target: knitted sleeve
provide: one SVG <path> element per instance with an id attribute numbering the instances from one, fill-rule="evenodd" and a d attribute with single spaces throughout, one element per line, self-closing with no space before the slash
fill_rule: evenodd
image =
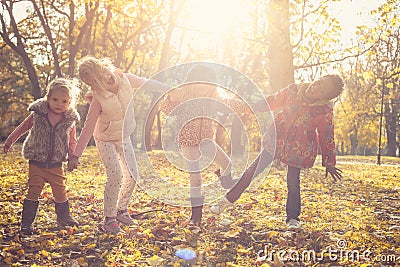
<path id="1" fill-rule="evenodd" d="M 335 146 L 334 135 L 333 112 L 329 112 L 318 116 L 316 121 L 317 125 L 318 139 L 321 150 L 322 156 L 322 166 L 326 167 L 327 166 L 334 167 L 336 163 Z"/>
<path id="2" fill-rule="evenodd" d="M 5 142 L 5 145 L 9 147 L 11 147 L 18 139 L 32 128 L 33 124 L 33 113 L 32 113 L 10 134 Z"/>

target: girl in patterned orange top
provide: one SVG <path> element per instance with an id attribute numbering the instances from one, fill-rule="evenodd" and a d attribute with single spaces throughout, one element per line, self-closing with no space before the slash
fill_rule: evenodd
<path id="1" fill-rule="evenodd" d="M 226 208 L 232 205 L 240 196 L 249 185 L 252 179 L 258 175 L 276 159 L 288 165 L 287 176 L 288 195 L 286 206 L 287 217 L 286 221 L 288 228 L 296 230 L 300 229 L 299 215 L 301 210 L 300 187 L 300 169 L 305 168 L 311 168 L 314 164 L 318 151 L 319 144 L 322 154 L 322 164 L 326 169 L 326 178 L 329 172 L 335 181 L 342 178 L 341 171 L 336 168 L 333 116 L 333 108 L 332 101 L 342 93 L 344 84 L 340 76 L 336 75 L 326 75 L 310 83 L 304 84 L 292 84 L 277 93 L 266 98 L 271 110 L 280 110 L 275 117 L 276 143 L 272 144 L 267 135 L 264 142 L 264 148 L 255 160 L 242 175 L 240 181 L 230 190 L 226 196 L 215 205 L 211 207 L 211 211 L 216 214 L 220 214 Z M 268 151 L 269 147 L 276 146 L 275 155 Z"/>
<path id="2" fill-rule="evenodd" d="M 201 175 L 199 161 L 202 155 L 214 157 L 213 160 L 221 167 L 216 173 L 220 179 L 221 185 L 226 189 L 232 188 L 236 181 L 231 178 L 231 160 L 217 143 L 213 142 L 214 136 L 215 126 L 212 119 L 206 118 L 208 115 L 212 116 L 217 113 L 215 100 L 223 105 L 231 108 L 235 113 L 239 114 L 247 112 L 246 105 L 241 100 L 234 98 L 222 98 L 219 94 L 216 85 L 199 81 L 215 81 L 216 75 L 214 71 L 208 67 L 200 64 L 192 66 L 187 75 L 186 82 L 184 86 L 175 89 L 167 94 L 161 108 L 164 113 L 169 114 L 176 108 L 175 112 L 178 114 L 176 141 L 182 154 L 187 162 L 187 168 L 190 175 L 190 198 L 192 210 L 192 214 L 190 224 L 200 226 L 202 215 L 202 210 L 204 198 L 201 191 L 202 179 Z M 200 102 L 191 102 L 193 99 Z M 184 105 L 178 106 L 183 103 Z"/>

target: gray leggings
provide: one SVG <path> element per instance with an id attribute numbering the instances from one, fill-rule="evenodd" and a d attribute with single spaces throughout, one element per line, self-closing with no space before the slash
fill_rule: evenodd
<path id="1" fill-rule="evenodd" d="M 242 194 L 245 190 L 250 184 L 252 180 L 256 177 L 265 169 L 270 166 L 274 158 L 270 153 L 263 149 L 257 157 L 245 171 L 240 178 L 240 179 L 232 189 L 227 193 L 226 198 L 232 203 L 239 199 Z"/>

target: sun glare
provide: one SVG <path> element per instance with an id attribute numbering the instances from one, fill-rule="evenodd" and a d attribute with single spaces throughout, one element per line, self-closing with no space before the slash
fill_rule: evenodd
<path id="1" fill-rule="evenodd" d="M 356 26 L 363 25 L 370 25 L 374 22 L 371 20 L 370 11 L 376 9 L 380 5 L 384 3 L 384 0 L 368 1 L 360 1 L 342 0 L 340 1 L 331 3 L 329 11 L 331 15 L 337 18 L 342 28 L 344 37 L 353 36 L 356 30 Z"/>
<path id="2" fill-rule="evenodd" d="M 246 5 L 244 1 L 236 0 L 190 0 L 187 5 L 185 22 L 187 23 L 187 26 L 199 31 L 212 33 L 223 34 L 235 27 L 240 26 L 239 24 L 242 17 L 242 13 L 246 10 Z"/>
<path id="3" fill-rule="evenodd" d="M 215 45 L 218 40 L 225 37 L 229 37 L 233 34 L 237 34 L 244 31 L 248 26 L 251 16 L 251 9 L 247 1 L 243 0 L 188 0 L 184 8 L 184 14 L 180 22 L 180 26 L 185 30 L 185 36 L 191 36 L 191 45 L 200 48 L 204 48 Z"/>

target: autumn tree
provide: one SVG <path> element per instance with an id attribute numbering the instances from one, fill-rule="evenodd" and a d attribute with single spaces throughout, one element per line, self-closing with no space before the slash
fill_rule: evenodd
<path id="1" fill-rule="evenodd" d="M 0 31 L 0 35 L 5 44 L 9 47 L 17 54 L 20 56 L 25 66 L 30 82 L 32 86 L 32 96 L 36 99 L 41 97 L 41 91 L 40 87 L 39 80 L 33 61 L 33 57 L 29 53 L 27 46 L 27 42 L 30 38 L 26 35 L 28 34 L 25 30 L 21 28 L 21 23 L 16 22 L 14 4 L 21 1 L 1 1 L 1 13 L 0 20 L 1 26 Z"/>
<path id="2" fill-rule="evenodd" d="M 399 7 L 396 5 L 396 1 L 387 1 L 372 13 L 378 15 L 377 26 L 370 28 L 360 28 L 360 38 L 363 42 L 373 46 L 366 55 L 367 59 L 372 60 L 374 63 L 369 72 L 373 73 L 376 84 L 374 93 L 379 96 L 379 101 L 375 102 L 375 114 L 379 115 L 379 120 L 376 121 L 382 125 L 379 137 L 375 139 L 380 143 L 383 138 L 382 134 L 386 133 L 386 155 L 391 156 L 396 156 L 396 151 L 399 145 L 399 136 L 400 92 L 399 82 L 400 66 L 400 21 L 398 17 L 398 11 Z"/>
<path id="3" fill-rule="evenodd" d="M 377 147 L 376 142 L 376 138 L 379 130 L 376 122 L 378 118 L 375 112 L 375 106 L 370 102 L 378 102 L 379 96 L 371 93 L 374 89 L 373 74 L 369 71 L 371 62 L 367 63 L 362 59 L 357 58 L 348 63 L 348 69 L 343 75 L 346 85 L 346 89 L 335 106 L 335 137 L 339 152 L 343 154 L 362 155 L 369 155 L 375 152 Z"/>
<path id="4" fill-rule="evenodd" d="M 290 23 L 289 0 L 282 1 L 280 0 L 272 0 L 269 2 L 268 17 L 268 40 L 269 46 L 268 50 L 270 86 L 273 91 L 276 91 L 284 87 L 290 83 L 294 83 L 294 78 L 293 55 L 291 38 L 290 33 Z"/>
<path id="5" fill-rule="evenodd" d="M 170 44 L 173 33 L 176 26 L 176 22 L 182 10 L 185 1 L 180 2 L 176 3 L 175 1 L 171 0 L 169 3 L 168 13 L 168 18 L 167 25 L 165 33 L 165 40 L 161 47 L 161 50 L 158 67 L 158 71 L 161 71 L 168 67 L 172 62 L 170 62 L 171 52 L 171 44 Z M 158 108 L 154 108 L 150 113 L 147 119 L 144 132 L 146 137 L 151 136 L 151 131 L 153 130 L 154 126 L 155 119 L 157 119 L 157 132 L 156 130 L 157 137 L 155 143 L 155 148 L 161 148 L 161 123 L 160 112 Z M 147 150 L 151 150 L 151 138 L 145 138 L 142 148 L 146 148 Z M 151 106 L 153 106 L 160 95 L 155 93 L 152 98 L 152 102 Z"/>

